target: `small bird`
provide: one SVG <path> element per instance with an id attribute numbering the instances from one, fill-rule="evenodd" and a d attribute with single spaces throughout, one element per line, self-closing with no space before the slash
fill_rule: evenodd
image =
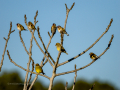
<path id="1" fill-rule="evenodd" d="M 41 66 L 37 63 L 35 66 L 35 69 L 37 73 L 43 73 L 44 76 L 45 73 L 43 71 Z"/>
<path id="2" fill-rule="evenodd" d="M 36 30 L 36 29 L 32 22 L 29 21 L 28 24 L 28 28 L 32 30 Z"/>
<path id="3" fill-rule="evenodd" d="M 58 51 L 61 51 L 67 54 L 68 56 L 68 54 L 64 48 L 60 43 L 56 43 L 56 45 L 55 45 Z"/>
<path id="4" fill-rule="evenodd" d="M 91 59 L 95 60 L 99 57 L 96 55 L 92 52 L 89 53 Z"/>
<path id="5" fill-rule="evenodd" d="M 51 33 L 53 33 L 53 37 L 56 32 L 56 28 L 57 30 L 56 25 L 54 22 L 53 25 L 51 27 Z"/>
<path id="6" fill-rule="evenodd" d="M 69 33 L 68 35 L 65 29 L 63 27 L 59 26 L 57 26 L 58 32 L 61 33 L 66 34 L 68 37 L 69 35 Z"/>
<path id="7" fill-rule="evenodd" d="M 19 31 L 23 31 L 23 30 L 27 31 L 21 24 L 17 23 L 16 26 L 17 24 L 17 28 Z"/>

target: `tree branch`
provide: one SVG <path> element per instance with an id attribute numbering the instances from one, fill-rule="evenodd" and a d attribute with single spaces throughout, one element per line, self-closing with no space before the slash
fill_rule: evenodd
<path id="1" fill-rule="evenodd" d="M 24 42 L 21 36 L 21 31 L 19 31 L 19 33 L 20 39 L 22 43 L 24 48 L 25 48 L 25 51 L 27 52 L 28 56 L 29 54 L 28 50 L 27 50 Z"/>
<path id="2" fill-rule="evenodd" d="M 50 58 L 55 65 L 55 62 L 47 50 L 43 41 L 41 35 L 40 37 L 39 27 L 37 27 L 38 37 L 39 35 L 40 40 L 42 43 L 46 53 L 47 53 Z"/>
<path id="3" fill-rule="evenodd" d="M 5 53 L 7 46 L 8 41 L 10 37 L 10 34 L 16 30 L 11 31 L 12 27 L 12 22 L 10 22 L 10 29 L 8 34 L 8 38 L 6 40 L 5 36 L 4 38 L 6 41 L 4 49 L 2 56 L 1 62 L 0 65 L 0 73 L 1 71 L 1 70 L 3 63 Z"/>
<path id="4" fill-rule="evenodd" d="M 33 37 L 32 35 L 30 42 L 29 55 L 29 60 L 27 64 L 27 70 L 24 83 L 24 89 L 22 90 L 27 90 L 27 83 L 26 85 L 27 81 L 28 75 L 29 72 L 28 72 L 31 60 L 32 52 L 32 45 Z M 38 14 L 38 11 L 37 11 L 35 16 L 34 19 L 34 25 L 36 25 L 36 18 Z M 24 16 L 25 20 L 25 24 L 27 25 L 27 19 L 26 15 Z M 33 34 L 34 35 L 35 30 L 32 31 L 34 32 L 31 31 Z M 31 75 L 32 77 L 32 74 Z"/>
<path id="5" fill-rule="evenodd" d="M 75 88 L 75 84 L 77 75 L 77 70 L 75 73 L 74 82 L 72 90 L 76 89 Z M 75 65 L 75 71 L 76 69 L 76 63 Z"/>
<path id="6" fill-rule="evenodd" d="M 37 80 L 38 76 L 39 75 L 36 75 L 32 83 L 31 84 L 30 88 L 28 89 L 31 90 L 32 87 L 36 80 Z"/>
<path id="7" fill-rule="evenodd" d="M 113 39 L 114 35 L 113 34 L 109 42 L 108 46 L 104 51 L 104 52 L 100 54 L 96 60 L 94 60 L 90 63 L 85 66 L 82 67 L 75 70 L 70 71 L 61 73 L 56 74 L 56 76 L 58 76 L 66 74 L 75 72 L 83 69 L 89 66 L 93 63 L 105 53 L 109 48 Z"/>
<path id="8" fill-rule="evenodd" d="M 48 59 L 47 58 L 46 63 L 43 64 L 43 63 L 45 59 L 45 54 L 42 60 L 40 65 L 41 65 L 42 68 L 44 64 L 45 65 L 47 63 Z M 50 36 L 50 39 L 48 44 L 46 48 L 47 51 L 48 49 L 48 48 L 51 42 L 52 37 Z M 49 34 L 47 35 L 50 35 L 50 33 L 48 31 Z M 53 34 L 52 33 L 52 35 L 53 35 Z"/>
<path id="9" fill-rule="evenodd" d="M 103 33 L 91 46 L 81 53 L 74 57 L 62 63 L 58 64 L 58 66 L 64 65 L 65 64 L 73 60 L 74 60 L 86 52 L 94 46 L 103 36 L 109 29 L 109 27 L 110 27 L 113 20 L 112 18 L 108 26 L 105 31 L 104 33 L 103 31 Z"/>
<path id="10" fill-rule="evenodd" d="M 7 54 L 9 58 L 10 62 L 11 62 L 16 66 L 24 70 L 25 71 L 30 72 L 37 75 L 38 74 L 38 75 L 48 78 L 49 79 L 51 78 L 47 76 L 39 73 L 33 72 L 28 70 L 17 64 L 11 59 L 10 55 L 8 50 L 7 49 Z"/>
<path id="11" fill-rule="evenodd" d="M 65 90 L 67 90 L 68 82 L 66 82 Z"/>

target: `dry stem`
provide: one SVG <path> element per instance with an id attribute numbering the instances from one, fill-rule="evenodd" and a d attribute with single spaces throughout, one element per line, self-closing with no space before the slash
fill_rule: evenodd
<path id="1" fill-rule="evenodd" d="M 68 82 L 66 82 L 65 90 L 67 90 Z"/>
<path id="2" fill-rule="evenodd" d="M 113 39 L 114 35 L 112 35 L 108 45 L 106 49 L 100 54 L 96 60 L 94 60 L 90 63 L 85 66 L 82 67 L 75 70 L 70 71 L 61 73 L 56 74 L 56 76 L 58 76 L 66 74 L 75 72 L 85 68 L 89 66 L 93 63 L 105 53 L 109 48 Z"/>
<path id="3" fill-rule="evenodd" d="M 28 70 L 17 64 L 11 59 L 10 55 L 8 50 L 7 49 L 7 54 L 9 58 L 10 62 L 11 62 L 16 66 L 24 70 L 25 71 L 38 75 L 37 74 L 39 75 L 47 78 L 49 79 L 51 78 L 47 76 L 42 74 L 33 72 Z"/>
<path id="4" fill-rule="evenodd" d="M 75 60 L 75 59 L 83 54 L 93 47 L 103 36 L 109 29 L 109 27 L 110 27 L 113 20 L 112 18 L 108 26 L 105 31 L 104 33 L 103 31 L 103 33 L 91 46 L 81 53 L 74 57 L 62 63 L 58 64 L 58 66 L 64 65 L 65 64 L 73 60 Z"/>
<path id="5" fill-rule="evenodd" d="M 12 22 L 10 22 L 10 29 L 8 34 L 8 38 L 6 40 L 5 36 L 4 38 L 6 41 L 5 47 L 3 52 L 1 61 L 0 66 L 0 73 L 1 71 L 1 70 L 3 63 L 5 53 L 7 46 L 8 41 L 10 37 L 10 34 L 16 30 L 11 31 L 12 27 Z"/>
<path id="6" fill-rule="evenodd" d="M 75 73 L 74 82 L 72 90 L 74 90 L 75 86 L 76 79 L 77 75 L 77 70 Z M 75 65 L 75 71 L 76 69 L 76 63 Z"/>

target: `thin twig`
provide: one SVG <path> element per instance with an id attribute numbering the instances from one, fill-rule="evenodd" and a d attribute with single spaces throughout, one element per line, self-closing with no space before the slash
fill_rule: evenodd
<path id="1" fill-rule="evenodd" d="M 45 62 L 43 65 L 43 63 L 45 59 L 45 54 L 41 62 L 40 66 L 43 67 L 44 64 L 45 66 Z M 48 44 L 46 48 L 47 51 L 48 49 L 48 48 L 51 42 L 52 37 L 50 35 L 50 39 Z M 46 64 L 47 62 L 49 60 L 46 60 Z M 49 32 L 48 31 L 48 33 L 49 33 Z"/>
<path id="2" fill-rule="evenodd" d="M 29 54 L 28 50 L 27 50 L 24 42 L 21 36 L 21 31 L 19 31 L 19 33 L 20 39 L 22 43 L 24 48 L 25 48 L 25 51 L 27 52 L 28 56 Z"/>
<path id="3" fill-rule="evenodd" d="M 29 70 L 31 60 L 32 52 L 32 45 L 33 47 L 32 43 L 33 39 L 32 36 L 30 42 L 29 55 L 29 60 L 27 64 L 27 70 Z M 26 74 L 24 84 L 24 89 L 22 90 L 26 90 L 27 88 L 27 84 L 26 84 L 27 82 L 28 74 L 30 72 L 26 72 Z M 36 30 L 33 30 L 33 34 L 34 32 Z"/>
<path id="4" fill-rule="evenodd" d="M 89 66 L 93 63 L 105 53 L 109 48 L 113 39 L 114 35 L 112 35 L 108 45 L 106 49 L 105 48 L 104 52 L 101 53 L 96 60 L 94 60 L 85 66 L 82 67 L 75 70 L 70 71 L 61 73 L 56 74 L 56 76 L 58 76 L 66 74 L 75 72 L 83 69 Z"/>
<path id="5" fill-rule="evenodd" d="M 32 74 L 31 72 L 29 79 L 27 83 L 27 88 L 32 77 Z M 34 71 L 34 60 L 30 59 L 32 60 L 32 72 Z"/>
<path id="6" fill-rule="evenodd" d="M 65 64 L 73 60 L 75 60 L 75 59 L 83 54 L 93 47 L 103 36 L 109 29 L 109 27 L 110 27 L 113 20 L 112 18 L 108 26 L 105 31 L 104 33 L 103 31 L 103 33 L 91 46 L 81 53 L 74 57 L 62 63 L 58 64 L 58 66 L 64 65 Z"/>
<path id="7" fill-rule="evenodd" d="M 67 90 L 68 82 L 66 82 L 65 90 Z"/>
<path id="8" fill-rule="evenodd" d="M 31 90 L 31 89 L 38 77 L 38 75 L 36 75 L 34 79 L 29 88 L 29 90 Z"/>
<path id="9" fill-rule="evenodd" d="M 38 75 L 37 74 L 39 75 L 47 78 L 49 79 L 51 78 L 47 76 L 42 74 L 33 72 L 28 70 L 17 64 L 11 59 L 10 55 L 8 50 L 7 49 L 7 54 L 9 58 L 10 62 L 11 62 L 16 66 L 24 70 L 25 71 Z"/>
<path id="10" fill-rule="evenodd" d="M 75 88 L 76 79 L 77 75 L 77 70 L 75 73 L 74 82 L 72 90 L 76 89 Z M 75 65 L 75 71 L 76 69 L 76 63 Z"/>
<path id="11" fill-rule="evenodd" d="M 49 37 L 51 38 L 49 31 L 48 33 Z"/>
<path id="12" fill-rule="evenodd" d="M 56 70 L 59 62 L 60 54 L 61 56 L 61 51 L 59 51 L 57 59 L 55 63 L 55 66 L 53 68 L 53 73 L 51 78 L 50 81 L 49 89 L 47 90 L 51 90 L 53 85 L 53 81 L 56 76 Z M 68 10 L 68 7 L 66 11 L 67 12 L 66 15 L 65 24 L 64 25 L 64 29 L 66 29 L 66 25 L 69 11 L 73 8 L 74 4 L 73 2 L 73 6 L 72 4 L 71 9 Z M 63 47 L 63 40 L 64 34 L 61 34 L 61 44 Z M 67 7 L 66 3 L 65 6 Z"/>
<path id="13" fill-rule="evenodd" d="M 38 35 L 42 43 L 46 53 L 47 53 L 50 58 L 55 65 L 55 62 L 48 51 L 47 50 L 43 41 L 41 35 L 40 37 L 39 27 L 38 25 L 37 29 Z"/>
<path id="14" fill-rule="evenodd" d="M 88 90 L 92 90 L 94 88 L 95 84 L 95 82 L 90 89 Z"/>
<path id="15" fill-rule="evenodd" d="M 12 22 L 10 22 L 10 29 L 8 35 L 8 37 L 7 40 L 4 36 L 5 41 L 6 39 L 5 47 L 3 52 L 1 61 L 0 66 L 0 73 L 1 71 L 1 70 L 3 63 L 5 52 L 7 47 L 8 41 L 10 37 L 10 34 L 16 30 L 11 31 L 12 27 Z"/>
<path id="16" fill-rule="evenodd" d="M 32 45 L 33 37 L 32 35 L 30 42 L 29 55 L 29 60 L 27 64 L 27 71 L 29 70 L 31 60 L 32 52 Z M 26 74 L 24 84 L 24 89 L 22 90 L 26 90 L 27 89 L 27 85 L 26 82 L 27 84 L 28 73 L 30 72 L 26 72 Z M 34 26 L 35 26 L 37 22 L 36 23 L 36 18 L 38 14 L 38 11 L 37 11 L 35 16 L 34 19 Z M 25 20 L 25 24 L 27 25 L 27 19 L 26 15 L 24 16 Z M 35 30 L 32 31 L 34 32 L 31 31 L 33 34 L 34 35 Z M 31 75 L 32 77 L 32 74 Z M 31 77 L 30 76 L 30 78 L 31 78 Z"/>

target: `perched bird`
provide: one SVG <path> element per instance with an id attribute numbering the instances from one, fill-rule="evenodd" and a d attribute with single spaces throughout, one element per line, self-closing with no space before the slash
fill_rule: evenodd
<path id="1" fill-rule="evenodd" d="M 43 71 L 41 66 L 37 63 L 35 66 L 35 69 L 37 73 L 43 73 L 44 76 L 45 73 Z"/>
<path id="2" fill-rule="evenodd" d="M 36 30 L 36 29 L 32 22 L 29 21 L 28 24 L 28 28 L 32 30 Z"/>
<path id="3" fill-rule="evenodd" d="M 23 31 L 23 30 L 27 31 L 21 24 L 17 23 L 16 26 L 17 24 L 17 28 L 19 31 Z"/>
<path id="4" fill-rule="evenodd" d="M 55 45 L 58 51 L 61 51 L 67 54 L 68 56 L 68 54 L 64 48 L 60 43 L 56 43 L 56 45 Z"/>
<path id="5" fill-rule="evenodd" d="M 98 58 L 97 55 L 96 55 L 92 52 L 89 53 L 91 59 L 95 60 L 96 59 Z"/>
<path id="6" fill-rule="evenodd" d="M 53 37 L 56 32 L 56 28 L 57 30 L 56 25 L 54 22 L 53 25 L 51 27 L 51 33 L 53 33 Z"/>
<path id="7" fill-rule="evenodd" d="M 68 37 L 69 35 L 69 33 L 68 35 L 65 29 L 63 27 L 59 26 L 57 26 L 58 32 L 61 33 L 66 34 Z"/>

